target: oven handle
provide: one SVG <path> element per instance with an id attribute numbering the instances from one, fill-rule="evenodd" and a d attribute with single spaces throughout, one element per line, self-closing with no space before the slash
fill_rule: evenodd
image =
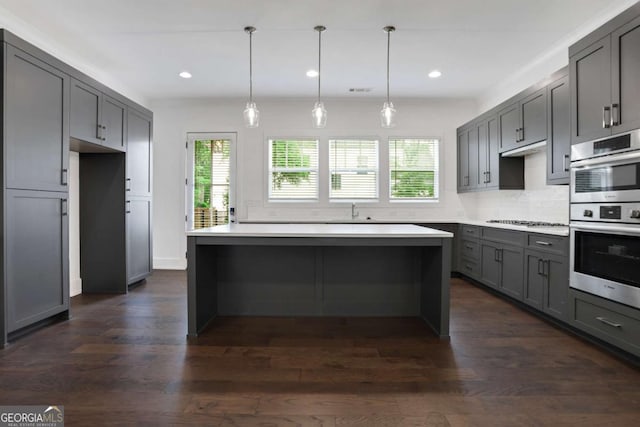
<path id="1" fill-rule="evenodd" d="M 604 224 L 600 223 L 596 225 L 588 224 L 579 224 L 571 223 L 570 228 L 574 230 L 578 230 L 593 231 L 605 233 L 608 232 L 621 233 L 635 235 L 640 236 L 640 227 L 630 227 L 615 225 Z"/>
<path id="2" fill-rule="evenodd" d="M 617 154 L 614 156 L 603 156 L 595 158 L 571 162 L 571 168 L 580 168 L 594 165 L 607 164 L 615 164 L 629 160 L 632 160 L 640 158 L 640 150 L 630 152 Z"/>

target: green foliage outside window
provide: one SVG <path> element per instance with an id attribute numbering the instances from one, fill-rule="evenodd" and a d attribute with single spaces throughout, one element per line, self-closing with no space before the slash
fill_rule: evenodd
<path id="1" fill-rule="evenodd" d="M 224 159 L 228 159 L 230 155 L 230 144 L 225 140 L 196 140 L 194 148 L 194 208 L 211 208 L 212 172 L 213 153 L 222 153 Z M 228 207 L 229 194 L 227 190 L 223 199 L 225 208 Z"/>
<path id="2" fill-rule="evenodd" d="M 303 153 L 303 148 L 308 144 L 310 148 L 315 148 L 315 143 L 311 142 L 307 143 L 306 142 L 279 140 L 271 140 L 273 174 L 272 174 L 273 188 L 281 189 L 284 182 L 294 185 L 298 185 L 303 181 L 309 181 L 310 171 L 279 171 L 278 169 L 311 168 L 310 156 Z"/>

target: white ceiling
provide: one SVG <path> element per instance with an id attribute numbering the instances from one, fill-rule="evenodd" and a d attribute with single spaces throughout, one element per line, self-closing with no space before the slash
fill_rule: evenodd
<path id="1" fill-rule="evenodd" d="M 476 97 L 543 54 L 553 46 L 610 9 L 627 5 L 627 0 L 259 0 L 0 0 L 0 6 L 35 29 L 40 34 L 86 61 L 92 68 L 101 70 L 149 99 L 171 97 L 229 97 L 246 96 L 248 89 L 248 37 L 242 28 L 250 24 L 258 28 L 254 36 L 254 97 L 314 97 L 317 81 L 305 76 L 305 71 L 317 66 L 317 34 L 313 29 L 314 25 L 324 24 L 322 73 L 323 96 L 384 96 L 385 86 L 386 35 L 381 28 L 393 24 L 398 29 L 391 37 L 391 94 L 398 97 Z M 441 79 L 430 80 L 426 75 L 432 68 L 443 71 Z M 369 94 L 352 94 L 347 90 L 352 87 L 373 89 Z M 181 70 L 189 70 L 194 78 L 185 81 L 177 76 Z"/>

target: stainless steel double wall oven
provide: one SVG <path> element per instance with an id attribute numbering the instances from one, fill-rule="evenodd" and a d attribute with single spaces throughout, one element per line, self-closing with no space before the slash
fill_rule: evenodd
<path id="1" fill-rule="evenodd" d="M 636 308 L 640 308 L 640 130 L 620 136 L 572 145 L 571 163 L 570 246 L 571 256 L 570 286 Z"/>

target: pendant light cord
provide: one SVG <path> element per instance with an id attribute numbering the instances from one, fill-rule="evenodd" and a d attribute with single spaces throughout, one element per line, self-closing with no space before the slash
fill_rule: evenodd
<path id="1" fill-rule="evenodd" d="M 389 88 L 390 84 L 390 53 L 390 30 L 388 30 L 387 33 L 387 65 L 386 63 L 387 69 L 387 98 L 387 102 L 388 104 L 390 100 L 390 96 L 389 94 L 390 92 Z"/>
<path id="2" fill-rule="evenodd" d="M 252 26 L 248 26 L 244 28 L 244 31 L 249 34 L 249 72 L 250 76 L 249 81 L 250 85 L 249 86 L 249 102 L 251 103 L 253 102 L 252 89 L 253 84 L 252 75 L 252 35 L 256 30 L 256 28 Z"/>
<path id="3" fill-rule="evenodd" d="M 326 28 L 323 26 L 316 26 L 314 29 L 319 32 L 318 33 L 319 37 L 318 38 L 318 102 L 320 102 L 321 88 L 321 74 L 322 76 L 321 69 L 321 39 L 322 33 Z"/>
<path id="4" fill-rule="evenodd" d="M 397 29 L 393 26 L 386 26 L 382 29 L 387 33 L 387 71 L 387 82 L 386 80 L 387 87 L 387 101 L 388 105 L 390 102 L 390 94 L 389 96 L 390 90 L 389 91 L 390 81 L 390 33 L 396 30 L 394 29 Z"/>

